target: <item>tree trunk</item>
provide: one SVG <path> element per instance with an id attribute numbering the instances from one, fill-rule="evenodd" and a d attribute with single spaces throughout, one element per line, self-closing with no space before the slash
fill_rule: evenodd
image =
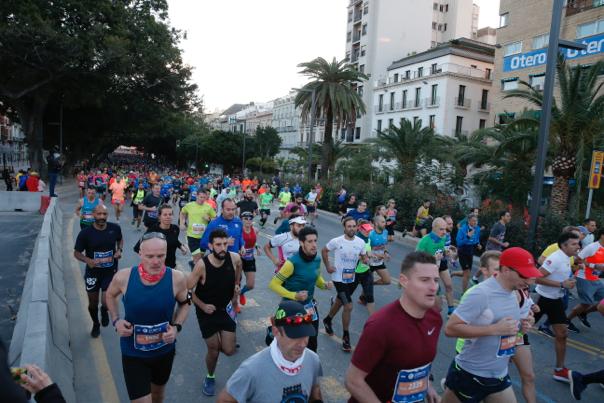
<path id="1" fill-rule="evenodd" d="M 551 210 L 554 214 L 562 216 L 568 211 L 568 201 L 569 191 L 568 178 L 565 177 L 555 176 L 551 194 Z"/>
<path id="2" fill-rule="evenodd" d="M 321 172 L 321 179 L 327 179 L 327 175 L 329 168 L 329 163 L 331 159 L 332 148 L 333 140 L 332 134 L 333 126 L 333 113 L 331 108 L 328 104 L 325 116 L 325 129 L 323 142 L 322 147 Z M 310 180 L 312 181 L 312 177 Z"/>
<path id="3" fill-rule="evenodd" d="M 28 97 L 17 102 L 17 109 L 25 135 L 28 148 L 28 156 L 31 167 L 41 173 L 42 177 L 46 177 L 46 172 L 47 168 L 43 160 L 43 119 L 48 101 L 48 95 L 42 94 L 38 94 Z"/>

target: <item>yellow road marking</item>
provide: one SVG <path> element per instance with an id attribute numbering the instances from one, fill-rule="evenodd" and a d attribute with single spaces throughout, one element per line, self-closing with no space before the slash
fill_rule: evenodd
<path id="1" fill-rule="evenodd" d="M 99 388 L 103 402 L 116 402 L 120 401 L 115 382 L 107 358 L 107 354 L 102 341 L 100 338 L 92 339 L 91 337 L 90 342 L 91 350 L 94 360 L 97 374 L 99 375 Z M 77 294 L 81 306 L 87 306 L 88 302 L 87 295 L 82 281 L 76 281 Z M 69 259 L 74 278 L 79 279 L 81 276 L 79 264 L 72 253 Z M 74 217 L 72 216 L 68 222 L 67 231 L 67 238 L 71 243 L 73 240 L 73 225 Z"/>

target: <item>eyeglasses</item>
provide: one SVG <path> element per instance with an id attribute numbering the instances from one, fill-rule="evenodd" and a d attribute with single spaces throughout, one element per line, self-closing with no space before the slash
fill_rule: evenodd
<path id="1" fill-rule="evenodd" d="M 297 314 L 283 318 L 274 320 L 277 326 L 297 326 L 305 324 L 312 323 L 313 321 L 313 314 L 305 314 L 297 313 Z"/>
<path id="2" fill-rule="evenodd" d="M 150 232 L 143 235 L 142 240 L 144 241 L 156 238 L 159 239 L 166 240 L 166 237 L 163 233 L 159 232 Z"/>

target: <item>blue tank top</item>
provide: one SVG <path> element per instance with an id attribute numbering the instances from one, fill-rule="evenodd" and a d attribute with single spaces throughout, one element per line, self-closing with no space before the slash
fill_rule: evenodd
<path id="1" fill-rule="evenodd" d="M 172 271 L 168 267 L 163 277 L 157 284 L 151 286 L 143 284 L 138 273 L 138 267 L 134 266 L 131 271 L 126 292 L 123 298 L 123 302 L 125 313 L 125 320 L 131 323 L 133 327 L 133 335 L 128 337 L 121 337 L 120 342 L 122 355 L 145 358 L 161 356 L 175 349 L 175 343 L 165 345 L 161 340 L 161 333 L 166 332 L 166 326 L 172 319 L 176 301 L 173 290 Z"/>
<path id="2" fill-rule="evenodd" d="M 95 220 L 93 216 L 93 212 L 96 207 L 99 203 L 99 199 L 97 198 L 92 202 L 89 201 L 87 197 L 83 197 L 83 204 L 81 210 L 81 218 L 80 222 L 85 225 L 92 225 Z"/>

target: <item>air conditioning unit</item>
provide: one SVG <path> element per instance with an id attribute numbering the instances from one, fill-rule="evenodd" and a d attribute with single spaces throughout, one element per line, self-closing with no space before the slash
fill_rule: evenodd
<path id="1" fill-rule="evenodd" d="M 537 85 L 533 85 L 532 88 L 537 91 L 543 91 L 543 84 L 535 84 Z"/>

